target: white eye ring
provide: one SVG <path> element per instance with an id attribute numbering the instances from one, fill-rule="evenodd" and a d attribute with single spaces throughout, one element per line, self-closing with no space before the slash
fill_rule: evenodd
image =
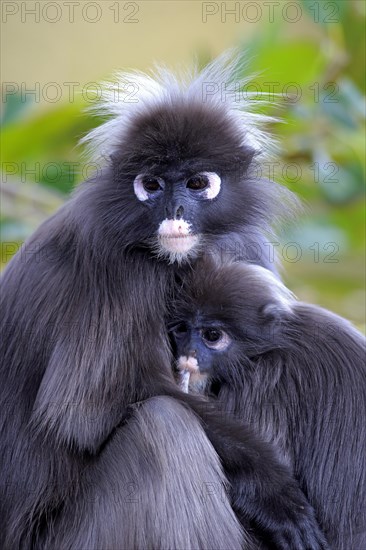
<path id="1" fill-rule="evenodd" d="M 144 175 L 140 174 L 135 179 L 133 184 L 134 190 L 134 192 L 136 196 L 139 201 L 146 201 L 149 197 L 149 196 L 143 185 L 143 179 Z"/>
<path id="2" fill-rule="evenodd" d="M 213 172 L 202 172 L 201 174 L 207 177 L 209 183 L 208 187 L 204 190 L 204 195 L 206 199 L 211 200 L 215 198 L 219 193 L 221 188 L 221 179 L 218 174 L 217 174 Z"/>
<path id="3" fill-rule="evenodd" d="M 139 174 L 135 179 L 133 185 L 135 194 L 139 201 L 145 201 L 150 198 L 150 196 L 149 192 L 146 188 L 146 185 L 144 184 L 144 180 L 147 176 L 144 174 Z M 151 179 L 156 180 L 160 185 L 162 181 L 161 178 L 156 177 L 152 177 Z"/>
<path id="4" fill-rule="evenodd" d="M 220 329 L 201 329 L 201 337 L 206 347 L 219 351 L 223 351 L 226 350 L 231 342 L 231 339 L 227 333 Z M 211 341 L 205 338 L 204 333 L 210 330 L 214 330 L 220 334 L 219 339 Z"/>

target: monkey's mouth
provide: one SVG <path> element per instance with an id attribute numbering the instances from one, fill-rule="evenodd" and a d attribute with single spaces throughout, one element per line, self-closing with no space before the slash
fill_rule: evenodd
<path id="1" fill-rule="evenodd" d="M 195 357 L 189 356 L 180 356 L 177 362 L 177 367 L 180 374 L 180 378 L 179 385 L 184 392 L 186 393 L 203 394 L 206 387 L 208 383 L 208 374 L 200 372 L 198 363 Z"/>
<path id="2" fill-rule="evenodd" d="M 163 250 L 169 253 L 173 253 L 186 254 L 199 243 L 199 236 L 194 234 L 182 235 L 174 235 L 159 235 L 159 244 Z"/>
<path id="3" fill-rule="evenodd" d="M 183 219 L 164 219 L 161 223 L 158 229 L 158 243 L 160 251 L 171 256 L 171 260 L 182 260 L 198 243 L 200 237 L 196 234 L 192 233 L 192 227 L 190 223 Z"/>
<path id="4" fill-rule="evenodd" d="M 191 356 L 180 356 L 177 362 L 177 364 L 178 370 L 183 371 L 188 371 L 190 374 L 199 372 L 199 366 L 196 358 L 190 355 Z"/>

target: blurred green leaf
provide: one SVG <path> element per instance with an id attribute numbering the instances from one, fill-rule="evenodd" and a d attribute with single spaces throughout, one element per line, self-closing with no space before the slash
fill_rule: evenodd
<path id="1" fill-rule="evenodd" d="M 312 21 L 326 26 L 327 25 L 334 24 L 342 20 L 351 3 L 346 0 L 333 0 L 329 1 L 323 0 L 301 0 L 301 4 L 305 9 Z"/>
<path id="2" fill-rule="evenodd" d="M 20 118 L 23 114 L 25 110 L 29 109 L 30 104 L 32 104 L 31 100 L 28 95 L 24 100 L 20 94 L 8 94 L 3 101 L 2 106 L 1 126 L 13 123 Z"/>
<path id="3" fill-rule="evenodd" d="M 78 140 L 89 130 L 97 124 L 98 119 L 82 112 L 84 105 L 76 102 L 71 104 L 65 104 L 55 109 L 33 113 L 27 119 L 2 128 L 2 149 L 1 153 L 4 176 L 17 176 L 23 183 L 32 182 L 44 184 L 64 192 L 68 192 L 74 187 L 75 183 L 91 174 L 81 155 L 81 150 L 77 148 Z"/>

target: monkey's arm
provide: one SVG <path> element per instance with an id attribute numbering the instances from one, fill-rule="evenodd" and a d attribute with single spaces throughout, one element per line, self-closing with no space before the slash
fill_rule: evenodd
<path id="1" fill-rule="evenodd" d="M 200 401 L 190 396 L 185 396 L 190 406 L 202 420 L 205 431 L 221 459 L 227 477 L 231 485 L 232 505 L 240 520 L 245 525 L 251 524 L 263 536 L 263 540 L 269 547 L 284 550 L 323 550 L 329 547 L 315 517 L 314 511 L 288 470 L 277 460 L 271 447 L 257 438 L 250 428 L 242 425 L 233 419 L 218 414 L 208 402 Z"/>

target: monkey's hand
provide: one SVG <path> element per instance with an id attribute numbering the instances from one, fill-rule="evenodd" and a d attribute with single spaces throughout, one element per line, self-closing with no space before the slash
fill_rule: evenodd
<path id="1" fill-rule="evenodd" d="M 195 400 L 193 396 L 186 395 L 185 398 L 200 417 L 207 435 L 221 459 L 225 473 L 230 484 L 232 506 L 244 528 L 252 527 L 269 549 L 288 550 L 327 550 L 329 546 L 317 522 L 314 511 L 299 486 L 286 467 L 279 462 L 271 445 L 264 442 L 248 427 L 232 418 L 220 415 L 211 407 L 211 403 Z"/>
<path id="2" fill-rule="evenodd" d="M 237 493 L 241 484 L 241 495 L 237 497 L 232 505 L 243 525 L 249 519 L 250 525 L 269 549 L 290 550 L 326 550 L 330 548 L 316 520 L 314 511 L 295 481 L 289 478 L 286 473 L 281 475 L 282 482 L 279 478 L 279 471 L 276 466 L 277 479 L 273 484 L 267 479 L 268 486 L 264 488 L 264 480 L 257 479 L 257 487 L 249 495 L 243 484 L 243 479 L 241 474 L 234 492 Z M 236 484 L 232 477 L 231 482 Z M 251 483 L 248 478 L 246 483 Z"/>

